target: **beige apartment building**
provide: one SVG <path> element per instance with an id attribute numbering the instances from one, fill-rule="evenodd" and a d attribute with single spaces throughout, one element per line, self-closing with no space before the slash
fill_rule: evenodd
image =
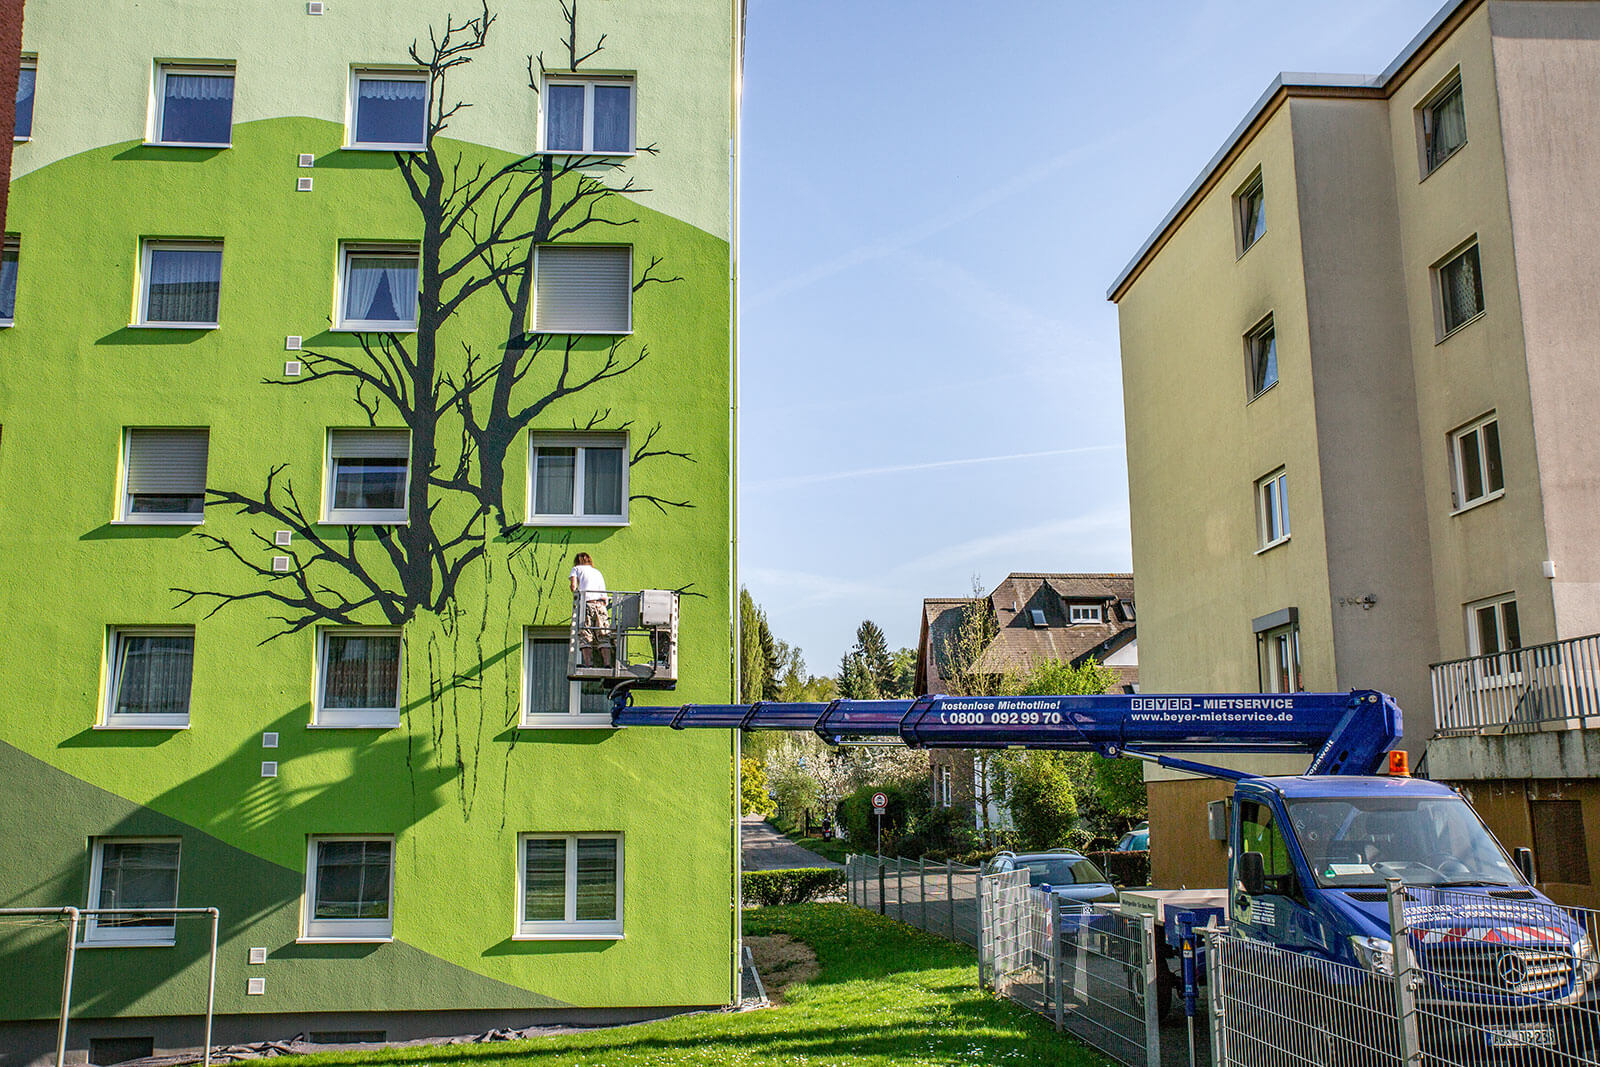
<path id="1" fill-rule="evenodd" d="M 1428 775 L 1460 785 L 1507 846 L 1534 846 L 1545 886 L 1559 898 L 1594 904 L 1600 875 L 1600 771 L 1600 653 L 1590 636 L 1600 630 L 1600 289 L 1593 269 L 1600 229 L 1600 4 L 1576 0 L 1450 0 L 1385 72 L 1374 77 L 1280 75 L 1109 289 L 1120 318 L 1133 541 L 1145 692 L 1381 688 L 1405 708 L 1405 746 Z M 1206 803 L 1224 796 L 1223 784 L 1162 774 L 1150 781 L 1153 854 L 1157 884 L 1221 884 L 1222 843 L 1207 847 Z"/>

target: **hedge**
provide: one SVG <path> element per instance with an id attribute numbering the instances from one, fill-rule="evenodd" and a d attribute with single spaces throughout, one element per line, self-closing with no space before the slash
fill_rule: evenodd
<path id="1" fill-rule="evenodd" d="M 741 881 L 743 898 L 746 905 L 771 906 L 807 903 L 823 897 L 844 892 L 846 885 L 845 872 L 841 869 L 804 868 L 780 870 L 744 872 Z"/>
<path id="2" fill-rule="evenodd" d="M 1148 851 L 1097 851 L 1084 854 L 1103 869 L 1113 883 L 1128 887 L 1142 887 L 1150 884 L 1150 855 Z"/>

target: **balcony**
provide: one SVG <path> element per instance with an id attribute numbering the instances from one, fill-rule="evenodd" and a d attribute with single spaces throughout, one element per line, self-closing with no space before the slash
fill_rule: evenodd
<path id="1" fill-rule="evenodd" d="M 1466 658 L 1432 665 L 1431 676 L 1436 738 L 1502 735 L 1600 728 L 1600 635 L 1590 635 L 1499 653 Z"/>

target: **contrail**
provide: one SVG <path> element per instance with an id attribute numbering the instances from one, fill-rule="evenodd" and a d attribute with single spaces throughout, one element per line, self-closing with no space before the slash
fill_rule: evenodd
<path id="1" fill-rule="evenodd" d="M 1088 446 L 992 456 L 951 459 L 921 463 L 886 466 L 795 476 L 752 483 L 743 487 L 747 490 L 766 490 L 883 475 L 1021 460 L 1122 450 L 1123 445 L 1095 445 Z"/>

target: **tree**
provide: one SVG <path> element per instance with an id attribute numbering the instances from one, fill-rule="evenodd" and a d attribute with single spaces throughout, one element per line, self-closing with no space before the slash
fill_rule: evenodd
<path id="1" fill-rule="evenodd" d="M 1006 801 L 1024 848 L 1045 849 L 1064 845 L 1077 817 L 1077 805 L 1073 781 L 1063 766 L 1058 753 L 1035 751 L 1009 754 L 1006 773 Z"/>
<path id="2" fill-rule="evenodd" d="M 869 619 L 863 621 L 857 629 L 854 653 L 866 675 L 870 678 L 874 692 L 878 695 L 886 698 L 898 695 L 895 670 L 882 629 Z"/>
<path id="3" fill-rule="evenodd" d="M 740 702 L 752 703 L 763 698 L 763 693 L 767 686 L 767 661 L 761 645 L 761 633 L 766 627 L 764 614 L 759 608 L 746 587 L 740 590 Z"/>
<path id="4" fill-rule="evenodd" d="M 776 642 L 769 626 L 766 615 L 763 610 L 759 615 L 757 642 L 762 664 L 762 685 L 760 691 L 762 700 L 776 700 L 780 691 L 779 676 L 781 665 Z"/>
<path id="5" fill-rule="evenodd" d="M 744 756 L 741 760 L 741 801 L 742 813 L 747 815 L 754 814 L 770 817 L 776 813 L 776 809 L 768 792 L 768 781 L 765 765 L 762 761 L 751 756 Z"/>
<path id="6" fill-rule="evenodd" d="M 894 680 L 890 691 L 897 697 L 906 698 L 915 696 L 915 673 L 917 654 L 915 649 L 904 647 L 893 653 L 891 657 L 894 674 Z"/>
<path id="7" fill-rule="evenodd" d="M 848 652 L 842 657 L 837 685 L 839 696 L 845 699 L 878 699 L 880 695 L 874 678 L 858 652 Z"/>

